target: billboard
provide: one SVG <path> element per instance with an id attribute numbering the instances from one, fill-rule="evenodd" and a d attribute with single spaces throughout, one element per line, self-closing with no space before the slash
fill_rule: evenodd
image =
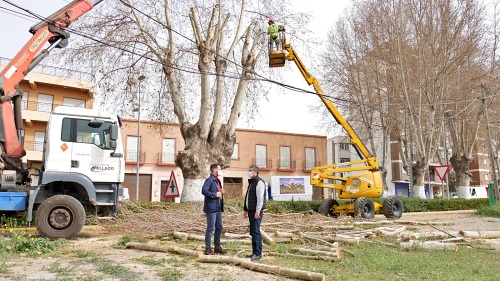
<path id="1" fill-rule="evenodd" d="M 273 200 L 283 201 L 294 200 L 312 200 L 313 191 L 310 182 L 310 176 L 271 176 L 271 181 L 270 183 Z"/>

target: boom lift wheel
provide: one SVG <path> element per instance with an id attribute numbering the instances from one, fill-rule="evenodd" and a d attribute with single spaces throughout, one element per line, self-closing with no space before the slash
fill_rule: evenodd
<path id="1" fill-rule="evenodd" d="M 83 227 L 86 218 L 85 211 L 82 205 L 78 200 L 71 196 L 65 195 L 55 195 L 42 202 L 38 208 L 36 214 L 35 221 L 38 232 L 43 236 L 52 239 L 65 238 L 69 239 L 77 235 Z"/>
<path id="2" fill-rule="evenodd" d="M 335 200 L 331 198 L 327 199 L 324 199 L 321 203 L 319 209 L 319 213 L 322 214 L 326 216 L 334 217 L 334 218 L 338 217 L 339 213 L 337 212 L 335 212 L 335 207 L 339 206 L 339 203 Z"/>
<path id="3" fill-rule="evenodd" d="M 389 218 L 393 218 L 397 219 L 401 217 L 403 212 L 403 204 L 401 200 L 396 196 L 388 196 L 384 201 L 383 206 L 383 210 L 385 217 Z"/>
<path id="4" fill-rule="evenodd" d="M 369 219 L 373 218 L 375 214 L 375 210 L 373 201 L 369 198 L 365 197 L 360 197 L 355 200 L 354 205 L 354 216 L 356 217 L 361 216 L 362 218 Z"/>

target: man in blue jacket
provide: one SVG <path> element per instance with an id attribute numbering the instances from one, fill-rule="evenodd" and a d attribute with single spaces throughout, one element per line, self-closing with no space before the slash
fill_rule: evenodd
<path id="1" fill-rule="evenodd" d="M 218 177 L 222 175 L 222 170 L 218 164 L 212 164 L 210 167 L 210 171 L 211 175 L 206 179 L 202 189 L 202 193 L 204 196 L 204 210 L 207 220 L 207 226 L 205 236 L 205 255 L 224 254 L 228 252 L 220 246 L 220 240 L 223 226 L 222 224 L 223 198 L 224 190 Z M 211 241 L 212 233 L 215 229 L 214 238 L 214 249 L 211 248 Z"/>

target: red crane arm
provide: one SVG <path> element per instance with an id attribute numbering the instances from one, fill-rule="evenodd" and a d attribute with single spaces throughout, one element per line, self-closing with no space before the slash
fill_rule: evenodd
<path id="1" fill-rule="evenodd" d="M 2 158 L 22 158 L 26 153 L 19 140 L 17 133 L 17 129 L 22 129 L 21 102 L 22 92 L 19 87 L 19 84 L 29 72 L 46 57 L 53 48 L 62 48 L 66 46 L 70 34 L 64 30 L 70 24 L 89 11 L 99 2 L 95 3 L 88 0 L 75 0 L 64 7 L 43 21 L 31 27 L 30 31 L 34 35 L 17 54 L 12 60 L 0 73 L 0 140 L 3 144 Z M 47 42 L 51 44 L 47 49 L 41 50 Z M 14 104 L 14 110 L 11 102 L 12 100 Z"/>

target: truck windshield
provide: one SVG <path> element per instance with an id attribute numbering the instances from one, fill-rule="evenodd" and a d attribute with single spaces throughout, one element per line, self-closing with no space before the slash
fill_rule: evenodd
<path id="1" fill-rule="evenodd" d="M 87 143 L 95 145 L 103 149 L 112 149 L 109 144 L 110 143 L 109 130 L 110 125 L 114 123 L 107 121 L 103 121 L 102 126 L 96 127 L 94 124 L 90 125 L 91 120 L 80 119 L 72 118 L 64 118 L 63 120 L 61 136 L 61 140 L 64 141 L 82 143 Z"/>

